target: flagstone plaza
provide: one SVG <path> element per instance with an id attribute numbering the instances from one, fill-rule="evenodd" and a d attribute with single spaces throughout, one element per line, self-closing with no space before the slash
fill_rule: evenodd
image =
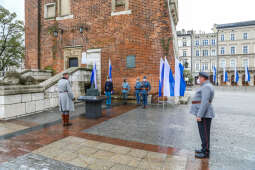
<path id="1" fill-rule="evenodd" d="M 67 170 L 94 169 L 98 170 L 109 169 L 114 169 L 118 170 L 127 169 L 133 169 L 196 170 L 254 170 L 255 160 L 255 149 L 254 145 L 255 139 L 255 119 L 254 110 L 255 90 L 250 89 L 234 90 L 225 88 L 217 89 L 214 104 L 217 117 L 213 120 L 211 138 L 211 155 L 210 159 L 194 159 L 194 149 L 199 148 L 200 140 L 195 119 L 193 116 L 188 113 L 190 105 L 178 105 L 170 104 L 163 110 L 162 106 L 158 106 L 154 105 L 145 110 L 134 105 L 123 105 L 116 103 L 112 108 L 108 109 L 104 107 L 104 116 L 96 120 L 91 120 L 79 115 L 84 112 L 84 108 L 82 104 L 76 105 L 76 109 L 72 119 L 73 126 L 67 128 L 63 128 L 59 119 L 60 115 L 56 109 L 44 112 L 40 114 L 25 118 L 21 118 L 7 123 L 0 123 L 0 170 L 24 169 L 31 170 Z"/>

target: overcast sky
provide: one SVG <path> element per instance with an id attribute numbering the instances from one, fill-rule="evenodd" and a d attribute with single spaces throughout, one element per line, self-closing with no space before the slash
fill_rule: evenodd
<path id="1" fill-rule="evenodd" d="M 213 26 L 214 23 L 219 24 L 235 22 L 251 20 L 255 20 L 255 0 L 196 0 L 179 0 L 179 23 L 177 27 L 179 30 L 183 28 L 187 30 L 193 29 L 198 31 L 199 30 L 209 32 Z M 9 9 L 9 10 L 18 14 L 19 18 L 24 20 L 24 0 L 0 0 L 0 4 Z"/>

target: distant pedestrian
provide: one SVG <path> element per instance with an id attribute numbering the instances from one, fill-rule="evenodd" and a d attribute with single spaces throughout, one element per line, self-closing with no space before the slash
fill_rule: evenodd
<path id="1" fill-rule="evenodd" d="M 142 83 L 140 82 L 140 78 L 137 78 L 135 87 L 136 99 L 137 105 L 140 105 L 140 100 L 141 102 L 140 98 Z"/>
<path id="2" fill-rule="evenodd" d="M 127 104 L 129 89 L 130 91 L 130 87 L 127 81 L 126 80 L 125 78 L 124 81 L 122 84 L 122 98 L 124 102 L 124 104 Z"/>
<path id="3" fill-rule="evenodd" d="M 149 82 L 148 80 L 147 82 L 147 78 L 145 75 L 142 83 L 142 88 L 141 92 L 143 97 L 143 102 L 144 108 L 146 108 L 148 101 L 148 96 L 150 89 L 151 91 L 151 86 Z"/>
<path id="4" fill-rule="evenodd" d="M 108 76 L 105 84 L 105 94 L 107 98 L 106 101 L 106 105 L 109 106 L 111 105 L 111 97 L 113 90 L 113 84 L 110 78 Z"/>
<path id="5" fill-rule="evenodd" d="M 212 102 L 214 98 L 214 90 L 213 86 L 208 79 L 209 79 L 209 75 L 208 74 L 204 72 L 200 72 L 199 75 L 200 88 L 196 91 L 195 95 L 192 100 L 191 113 L 191 114 L 195 115 L 197 120 L 199 132 L 202 144 L 202 149 L 200 150 L 196 150 L 195 153 L 195 157 L 200 158 L 209 158 L 210 152 L 210 131 L 212 118 L 216 117 L 215 116 L 215 113 L 212 104 Z"/>
<path id="6" fill-rule="evenodd" d="M 69 75 L 68 73 L 64 73 L 62 79 L 58 81 L 58 85 L 59 99 L 59 109 L 62 113 L 63 126 L 70 126 L 73 124 L 69 123 L 69 115 L 71 111 L 74 111 L 74 105 L 73 101 L 75 100 L 70 83 L 68 79 L 69 79 Z"/>

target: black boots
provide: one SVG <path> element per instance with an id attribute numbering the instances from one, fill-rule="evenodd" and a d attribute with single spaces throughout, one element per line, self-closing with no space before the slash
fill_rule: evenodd
<path id="1" fill-rule="evenodd" d="M 211 151 L 205 151 L 201 149 L 202 150 L 195 150 L 195 157 L 201 159 L 205 158 L 209 158 L 210 152 Z"/>

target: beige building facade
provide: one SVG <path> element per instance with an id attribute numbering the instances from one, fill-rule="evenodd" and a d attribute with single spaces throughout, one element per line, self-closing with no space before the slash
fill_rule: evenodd
<path id="1" fill-rule="evenodd" d="M 248 21 L 246 22 L 240 22 L 227 24 L 215 25 L 215 29 L 217 33 L 218 37 L 218 80 L 219 84 L 224 85 L 229 85 L 250 86 L 254 86 L 255 66 L 255 21 Z M 250 75 L 250 82 L 245 82 L 245 69 L 246 65 L 248 67 Z M 226 83 L 223 82 L 223 68 L 225 68 L 228 73 L 228 82 Z M 234 71 L 236 67 L 239 74 L 239 80 L 237 84 L 235 83 L 234 78 Z"/>
<path id="2" fill-rule="evenodd" d="M 217 80 L 216 84 L 220 85 L 245 86 L 255 86 L 255 21 L 248 21 L 246 22 L 241 22 L 225 24 L 214 25 L 213 33 L 198 33 L 191 31 L 185 32 L 184 30 L 176 32 L 178 36 L 179 56 L 184 65 L 186 70 L 189 70 L 192 74 L 196 81 L 198 77 L 198 73 L 202 71 L 210 74 L 211 82 L 213 79 L 213 68 L 216 67 L 217 69 Z M 248 68 L 250 75 L 250 82 L 245 82 L 245 67 L 249 67 Z M 228 81 L 223 83 L 223 73 L 224 67 L 228 74 Z M 236 67 L 239 75 L 239 79 L 238 83 L 235 83 L 235 78 L 234 73 Z"/>

